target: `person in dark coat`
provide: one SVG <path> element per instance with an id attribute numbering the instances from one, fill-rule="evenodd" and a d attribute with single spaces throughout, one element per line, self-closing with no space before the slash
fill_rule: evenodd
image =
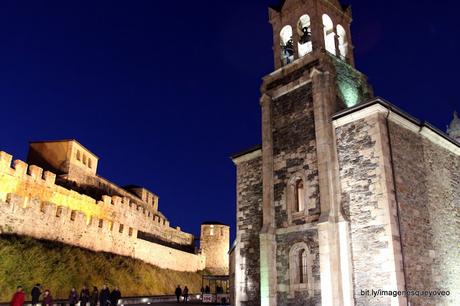
<path id="1" fill-rule="evenodd" d="M 180 301 L 180 297 L 182 294 L 182 290 L 180 286 L 181 285 L 178 285 L 175 291 L 175 293 L 177 300 L 178 304 Z"/>
<path id="2" fill-rule="evenodd" d="M 23 291 L 23 290 L 22 286 L 18 286 L 16 291 L 13 296 L 10 305 L 13 306 L 23 306 L 25 299 L 25 294 Z"/>
<path id="3" fill-rule="evenodd" d="M 185 286 L 183 292 L 184 302 L 188 302 L 189 292 L 188 288 L 189 287 Z"/>
<path id="4" fill-rule="evenodd" d="M 97 306 L 97 305 L 99 298 L 99 292 L 97 287 L 95 286 L 93 286 L 93 291 L 91 292 L 90 301 L 90 306 Z"/>
<path id="5" fill-rule="evenodd" d="M 78 291 L 77 293 L 76 288 L 72 288 L 70 293 L 69 295 L 68 302 L 70 306 L 75 306 L 75 304 L 77 304 L 79 300 Z"/>
<path id="6" fill-rule="evenodd" d="M 36 284 L 33 288 L 31 292 L 32 302 L 31 301 L 32 306 L 38 305 L 40 297 L 41 293 L 41 286 L 40 284 Z"/>
<path id="7" fill-rule="evenodd" d="M 103 285 L 103 287 L 101 291 L 100 290 L 99 298 L 100 306 L 107 306 L 110 301 L 110 291 L 107 285 Z"/>
<path id="8" fill-rule="evenodd" d="M 121 293 L 118 287 L 115 287 L 113 291 L 110 294 L 110 300 L 111 306 L 115 306 L 118 305 L 118 302 L 121 297 Z"/>
<path id="9" fill-rule="evenodd" d="M 80 306 L 86 306 L 90 299 L 90 292 L 86 285 L 82 288 L 80 295 Z"/>
<path id="10" fill-rule="evenodd" d="M 47 288 L 47 290 L 45 290 L 43 298 L 43 306 L 53 306 L 53 300 L 50 292 Z"/>

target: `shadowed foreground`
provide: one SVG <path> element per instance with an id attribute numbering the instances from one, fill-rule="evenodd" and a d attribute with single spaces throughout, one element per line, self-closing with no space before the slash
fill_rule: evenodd
<path id="1" fill-rule="evenodd" d="M 194 273 L 180 272 L 162 269 L 131 258 L 105 253 L 93 252 L 88 250 L 59 243 L 28 238 L 11 235 L 0 234 L 0 301 L 5 302 L 10 301 L 17 285 L 23 285 L 28 301 L 30 297 L 30 291 L 36 283 L 41 283 L 44 289 L 50 289 L 54 298 L 59 299 L 67 298 L 70 288 L 74 286 L 79 290 L 84 285 L 101 287 L 103 283 L 107 283 L 111 289 L 115 286 L 119 286 L 123 296 L 144 296 L 173 294 L 176 285 L 187 286 L 191 292 L 199 292 L 201 287 L 201 272 Z"/>

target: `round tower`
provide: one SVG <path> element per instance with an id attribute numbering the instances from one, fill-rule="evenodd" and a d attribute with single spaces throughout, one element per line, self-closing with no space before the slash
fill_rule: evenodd
<path id="1" fill-rule="evenodd" d="M 457 112 L 454 112 L 454 117 L 448 128 L 447 132 L 450 137 L 454 139 L 458 142 L 460 143 L 460 118 L 458 118 Z"/>
<path id="2" fill-rule="evenodd" d="M 230 226 L 217 222 L 204 222 L 201 226 L 200 248 L 206 257 L 206 268 L 212 275 L 228 275 L 229 269 L 229 259 L 228 254 L 229 248 L 230 230 Z"/>

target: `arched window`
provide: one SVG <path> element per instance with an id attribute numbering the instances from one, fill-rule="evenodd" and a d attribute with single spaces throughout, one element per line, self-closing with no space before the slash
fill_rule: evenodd
<path id="1" fill-rule="evenodd" d="M 295 212 L 300 212 L 304 211 L 305 192 L 304 187 L 304 183 L 302 179 L 298 179 L 296 182 L 295 187 L 295 202 L 296 200 L 295 207 Z"/>
<path id="2" fill-rule="evenodd" d="M 288 25 L 284 27 L 283 27 L 280 33 L 281 58 L 282 64 L 282 65 L 286 65 L 294 61 L 294 49 L 292 35 L 293 35 L 292 28 L 292 27 Z"/>
<path id="3" fill-rule="evenodd" d="M 340 25 L 337 25 L 338 46 L 339 50 L 340 59 L 345 60 L 347 56 L 348 46 L 347 40 L 346 33 L 345 29 Z"/>
<path id="4" fill-rule="evenodd" d="M 80 161 L 81 161 L 81 154 L 79 150 L 77 150 L 76 157 L 77 160 Z"/>
<path id="5" fill-rule="evenodd" d="M 308 183 L 305 171 L 301 171 L 292 175 L 289 179 L 286 186 L 286 195 L 285 199 L 286 203 L 286 210 L 288 218 L 288 223 L 294 223 L 298 220 L 302 220 L 308 217 L 309 208 L 307 202 L 310 196 L 309 193 Z"/>
<path id="6" fill-rule="evenodd" d="M 92 166 L 92 162 L 91 159 L 88 158 L 88 166 L 91 170 Z"/>
<path id="7" fill-rule="evenodd" d="M 313 260 L 308 247 L 305 242 L 299 242 L 293 245 L 289 251 L 289 270 L 290 292 L 301 291 L 312 290 L 313 286 L 312 268 Z"/>
<path id="8" fill-rule="evenodd" d="M 326 50 L 334 55 L 336 55 L 335 36 L 333 23 L 330 17 L 326 14 L 322 16 L 324 31 L 325 46 Z"/>
<path id="9" fill-rule="evenodd" d="M 299 283 L 302 284 L 307 283 L 307 253 L 306 249 L 301 249 L 298 254 L 299 256 L 299 267 L 298 271 L 299 275 Z"/>
<path id="10" fill-rule="evenodd" d="M 312 52 L 311 30 L 311 21 L 309 15 L 305 15 L 301 16 L 298 22 L 297 29 L 300 39 L 298 45 L 298 49 L 299 57 L 301 57 L 311 52 Z"/>
<path id="11" fill-rule="evenodd" d="M 85 154 L 83 154 L 83 163 L 85 166 L 87 162 L 87 158 Z"/>

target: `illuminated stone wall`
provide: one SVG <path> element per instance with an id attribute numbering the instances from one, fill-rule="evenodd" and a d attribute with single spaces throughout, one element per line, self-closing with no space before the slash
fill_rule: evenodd
<path id="1" fill-rule="evenodd" d="M 414 305 L 454 305 L 460 301 L 460 249 L 460 227 L 459 223 L 460 211 L 460 156 L 436 144 L 415 132 L 391 122 L 390 129 L 394 158 L 397 197 L 401 210 L 400 218 L 407 288 L 411 290 L 451 290 L 451 296 L 431 298 L 421 297 L 413 297 L 408 300 Z"/>
<path id="2" fill-rule="evenodd" d="M 101 200 L 96 200 L 90 197 L 55 184 L 56 176 L 52 173 L 35 166 L 29 166 L 24 162 L 16 160 L 12 169 L 11 164 L 12 156 L 4 152 L 0 152 L 0 226 L 2 231 L 46 239 L 55 240 L 87 248 L 96 251 L 104 251 L 138 258 L 161 267 L 182 271 L 194 271 L 203 269 L 205 263 L 204 256 L 192 254 L 140 240 L 136 238 L 138 230 L 152 234 L 167 241 L 182 244 L 190 245 L 193 240 L 193 236 L 178 229 L 169 227 L 169 223 L 160 219 L 126 197 L 111 196 L 103 196 Z"/>
<path id="3" fill-rule="evenodd" d="M 354 297 L 357 305 L 388 305 L 397 302 L 389 296 L 374 296 L 362 294 L 364 290 L 404 290 L 404 279 L 401 264 L 402 259 L 400 254 L 399 231 L 397 227 L 396 210 L 394 197 L 391 191 L 392 181 L 390 158 L 388 147 L 386 130 L 383 115 L 376 114 L 359 120 L 348 123 L 336 129 L 338 155 L 340 167 L 340 176 L 342 196 L 342 205 L 345 215 L 350 219 L 350 229 L 354 284 Z M 403 298 L 398 302 L 403 303 Z"/>
<path id="4" fill-rule="evenodd" d="M 241 160 L 234 160 L 237 166 L 237 231 L 236 238 L 237 242 L 234 251 L 235 263 L 235 287 L 234 291 L 235 299 L 235 305 L 255 306 L 260 305 L 260 260 L 259 262 L 260 250 L 259 235 L 262 224 L 262 161 L 260 149 L 252 153 L 248 157 Z"/>
<path id="5" fill-rule="evenodd" d="M 319 218 L 320 207 L 319 200 L 319 188 L 316 152 L 315 127 L 314 123 L 312 89 L 310 82 L 273 100 L 272 116 L 273 124 L 274 193 L 275 215 L 277 234 L 276 238 L 277 246 L 276 251 L 278 292 L 277 297 L 279 305 L 314 305 L 321 300 L 320 290 L 313 290 L 309 291 L 307 287 L 301 290 L 290 288 L 289 253 L 293 245 L 300 242 L 304 242 L 308 245 L 311 256 L 314 260 L 308 264 L 313 272 L 311 288 L 320 289 L 319 268 L 319 257 L 318 234 L 315 221 Z M 287 193 L 288 183 L 300 173 L 305 179 L 304 186 L 307 195 L 305 203 L 305 210 L 297 217 L 292 213 L 293 207 L 286 204 L 288 197 Z"/>
<path id="6" fill-rule="evenodd" d="M 404 305 L 408 302 L 414 305 L 455 305 L 460 299 L 460 282 L 458 278 L 460 267 L 458 248 L 460 241 L 459 211 L 460 195 L 460 148 L 432 129 L 415 120 L 410 120 L 380 104 L 374 104 L 335 121 L 339 156 L 342 204 L 345 214 L 350 220 L 351 247 L 353 266 L 355 300 L 362 305 L 384 305 L 395 304 Z M 439 290 L 450 291 L 450 296 L 411 296 L 407 299 L 380 294 L 373 296 L 365 290 L 435 291 Z"/>

